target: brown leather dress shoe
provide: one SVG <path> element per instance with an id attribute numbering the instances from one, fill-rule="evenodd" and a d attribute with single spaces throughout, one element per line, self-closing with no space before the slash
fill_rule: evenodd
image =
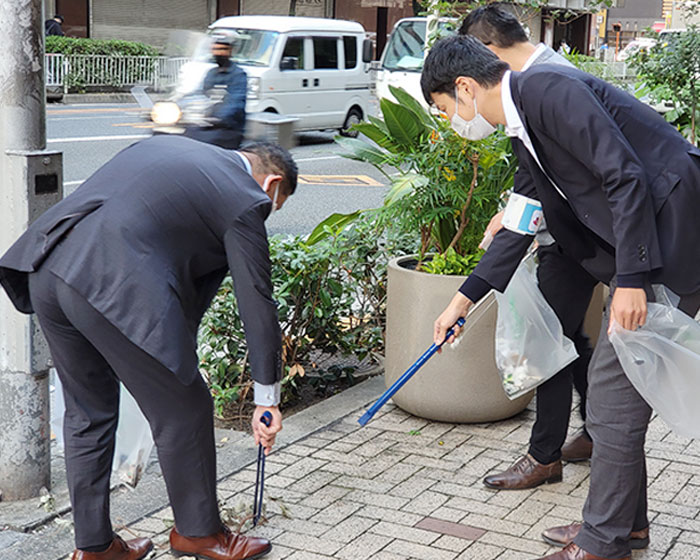
<path id="1" fill-rule="evenodd" d="M 562 547 L 567 545 L 573 541 L 580 531 L 582 527 L 582 523 L 574 523 L 569 525 L 553 527 L 546 530 L 542 533 L 543 540 L 549 544 Z M 650 541 L 649 536 L 649 527 L 640 530 L 631 532 L 629 543 L 631 549 L 643 549 L 647 547 Z"/>
<path id="2" fill-rule="evenodd" d="M 533 488 L 545 483 L 561 482 L 562 478 L 562 465 L 561 461 L 556 461 L 546 465 L 541 464 L 534 459 L 530 454 L 526 454 L 515 463 L 512 467 L 501 473 L 487 476 L 482 482 L 488 487 L 495 489 L 524 489 Z"/>
<path id="3" fill-rule="evenodd" d="M 100 552 L 88 552 L 77 549 L 72 556 L 72 560 L 140 560 L 146 556 L 153 548 L 153 544 L 151 540 L 147 538 L 139 538 L 125 541 L 120 537 L 116 535 L 107 550 Z"/>
<path id="4" fill-rule="evenodd" d="M 577 435 L 564 445 L 561 450 L 561 459 L 568 462 L 578 462 L 590 459 L 592 454 L 593 443 L 589 437 L 581 430 Z"/>
<path id="5" fill-rule="evenodd" d="M 601 557 L 587 552 L 579 547 L 575 543 L 571 543 L 563 549 L 553 554 L 540 558 L 540 560 L 612 560 L 607 558 Z M 631 560 L 630 555 L 625 557 L 618 560 Z"/>
<path id="6" fill-rule="evenodd" d="M 187 537 L 179 534 L 174 527 L 170 534 L 171 555 L 178 557 L 185 555 L 192 556 L 204 560 L 245 560 L 259 558 L 267 554 L 272 548 L 271 544 L 267 539 L 248 537 L 233 533 L 225 526 L 221 532 L 207 537 Z"/>

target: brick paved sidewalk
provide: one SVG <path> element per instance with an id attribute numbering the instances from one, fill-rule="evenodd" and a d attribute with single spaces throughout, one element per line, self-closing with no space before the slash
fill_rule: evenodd
<path id="1" fill-rule="evenodd" d="M 272 539 L 273 549 L 266 560 L 316 560 L 327 559 L 358 560 L 529 560 L 554 550 L 541 541 L 540 532 L 547 527 L 579 520 L 588 485 L 589 463 L 566 464 L 563 482 L 525 491 L 491 491 L 480 482 L 486 474 L 505 468 L 525 451 L 534 415 L 532 404 L 523 414 L 503 422 L 475 425 L 453 425 L 421 420 L 389 404 L 363 429 L 356 423 L 362 409 L 343 417 L 310 436 L 270 455 L 266 465 L 266 521 L 248 533 Z M 651 548 L 633 553 L 633 560 L 700 560 L 700 443 L 674 435 L 655 417 L 650 427 L 647 441 L 651 530 Z M 224 508 L 234 510 L 252 506 L 255 471 L 255 463 L 227 477 L 218 485 Z M 130 526 L 120 534 L 152 536 L 157 545 L 153 558 L 170 560 L 166 538 L 173 521 L 169 507 Z"/>

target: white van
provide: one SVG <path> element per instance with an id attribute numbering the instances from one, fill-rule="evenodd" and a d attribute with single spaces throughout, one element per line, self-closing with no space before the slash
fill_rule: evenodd
<path id="1" fill-rule="evenodd" d="M 213 65 L 210 54 L 210 35 L 220 29 L 233 30 L 239 38 L 233 48 L 233 59 L 248 74 L 248 84 L 246 108 L 247 113 L 268 112 L 299 118 L 295 127 L 296 131 L 330 129 L 346 130 L 349 126 L 366 118 L 368 110 L 370 79 L 371 42 L 365 38 L 365 30 L 360 23 L 341 20 L 317 18 L 274 16 L 233 16 L 221 18 L 210 25 L 207 38 L 198 45 L 193 61 L 183 66 L 176 92 L 177 97 L 187 94 L 200 86 L 206 73 Z"/>
<path id="2" fill-rule="evenodd" d="M 401 87 L 427 107 L 420 88 L 420 80 L 427 44 L 427 17 L 413 17 L 399 20 L 395 25 L 384 49 L 375 79 L 376 95 L 380 98 L 385 97 L 393 99 L 389 91 L 389 86 Z M 440 37 L 454 33 L 456 20 L 450 19 L 439 19 L 438 24 L 438 31 Z"/>

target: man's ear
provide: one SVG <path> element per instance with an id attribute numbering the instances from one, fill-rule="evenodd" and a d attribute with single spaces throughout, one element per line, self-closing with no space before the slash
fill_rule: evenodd
<path id="1" fill-rule="evenodd" d="M 455 81 L 455 83 L 460 91 L 465 91 L 473 97 L 475 89 L 475 85 L 478 83 L 473 78 L 465 76 L 458 76 Z"/>
<path id="2" fill-rule="evenodd" d="M 273 187 L 279 190 L 282 180 L 283 182 L 283 176 L 278 174 L 268 175 L 269 178 L 267 182 L 268 184 L 268 193 L 272 191 Z M 281 194 L 283 193 L 278 193 Z"/>
<path id="3" fill-rule="evenodd" d="M 465 76 L 458 76 L 455 80 L 455 85 L 459 88 L 457 89 L 463 90 L 467 87 L 469 86 L 469 78 Z"/>

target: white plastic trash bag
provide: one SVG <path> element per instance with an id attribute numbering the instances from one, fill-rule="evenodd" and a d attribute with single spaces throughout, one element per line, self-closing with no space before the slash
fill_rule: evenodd
<path id="1" fill-rule="evenodd" d="M 145 469 L 154 444 L 149 424 L 132 395 L 120 383 L 120 398 L 119 419 L 116 436 L 115 451 L 112 467 L 113 473 L 117 475 L 118 480 L 135 488 Z M 63 447 L 63 422 L 65 407 L 62 386 L 59 378 L 55 374 L 51 402 L 51 428 L 57 440 L 57 444 Z"/>
<path id="2" fill-rule="evenodd" d="M 700 439 L 700 408 L 697 403 L 700 392 L 700 324 L 686 314 L 671 306 L 649 302 L 646 323 L 635 331 L 624 329 L 614 321 L 609 338 L 626 375 L 635 388 L 671 429 L 683 436 Z"/>
<path id="3" fill-rule="evenodd" d="M 540 291 L 537 283 L 536 272 L 537 267 L 534 254 L 531 254 L 521 262 L 503 294 L 496 293 L 498 310 L 495 339 L 495 359 L 506 394 L 511 400 L 521 396 L 546 381 L 577 358 L 578 354 L 572 341 L 565 336 L 560 322 Z"/>

